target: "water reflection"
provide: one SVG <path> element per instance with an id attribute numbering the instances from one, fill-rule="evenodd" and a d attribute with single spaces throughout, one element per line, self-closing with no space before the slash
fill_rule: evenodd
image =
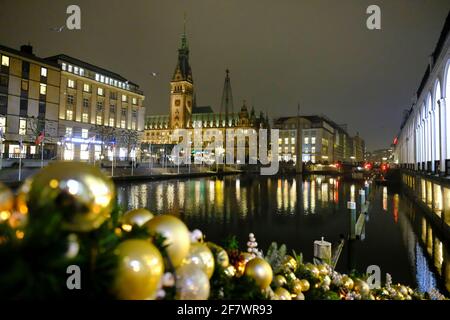
<path id="1" fill-rule="evenodd" d="M 321 176 L 279 178 L 268 177 L 228 176 L 221 178 L 202 178 L 187 180 L 173 180 L 134 184 L 118 185 L 118 201 L 127 208 L 146 207 L 156 213 L 170 213 L 181 217 L 191 229 L 199 228 L 205 232 L 209 240 L 221 243 L 230 235 L 236 235 L 240 243 L 246 243 L 250 232 L 255 233 L 261 249 L 266 249 L 274 240 L 304 254 L 306 260 L 312 260 L 314 241 L 324 236 L 333 243 L 339 241 L 341 235 L 348 236 L 350 229 L 350 217 L 347 207 L 347 201 L 360 201 L 356 194 L 364 185 L 346 182 L 338 178 Z M 364 271 L 369 265 L 378 264 L 383 272 L 391 273 L 395 281 L 417 285 L 424 292 L 438 285 L 450 289 L 450 258 L 447 246 L 433 226 L 407 197 L 386 187 L 373 187 L 372 203 L 364 231 L 364 240 L 346 245 L 337 267 L 340 271 L 347 272 L 353 268 Z M 449 215 L 450 194 L 449 189 L 408 178 L 409 185 L 419 185 L 421 199 L 444 219 Z"/>

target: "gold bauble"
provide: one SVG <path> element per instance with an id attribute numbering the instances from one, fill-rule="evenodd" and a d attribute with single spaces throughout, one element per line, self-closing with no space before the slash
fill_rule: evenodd
<path id="1" fill-rule="evenodd" d="M 318 267 L 316 265 L 309 263 L 306 264 L 306 269 L 310 271 L 314 277 L 319 277 L 320 273 Z"/>
<path id="2" fill-rule="evenodd" d="M 274 292 L 275 296 L 279 299 L 277 300 L 292 300 L 291 295 L 288 290 L 284 289 L 286 288 L 278 287 Z"/>
<path id="3" fill-rule="evenodd" d="M 9 218 L 10 214 L 13 209 L 14 205 L 14 196 L 12 192 L 7 186 L 0 182 L 0 222 L 5 221 Z"/>
<path id="4" fill-rule="evenodd" d="M 267 261 L 262 258 L 257 257 L 247 262 L 245 269 L 245 275 L 250 278 L 254 280 L 257 285 L 262 289 L 264 289 L 268 287 L 272 281 L 273 277 L 273 273 L 272 269 L 270 265 Z"/>
<path id="5" fill-rule="evenodd" d="M 227 253 L 226 250 L 216 244 L 215 244 L 211 242 L 206 242 L 207 246 L 210 248 L 214 255 L 216 264 L 221 266 L 223 268 L 227 268 L 229 265 L 229 258 Z"/>
<path id="6" fill-rule="evenodd" d="M 368 284 L 364 281 L 360 279 L 356 279 L 355 283 L 354 284 L 354 288 L 355 292 L 359 293 L 363 296 L 365 296 L 369 294 L 370 292 L 370 288 Z"/>
<path id="7" fill-rule="evenodd" d="M 113 287 L 113 292 L 118 299 L 135 300 L 154 299 L 161 279 L 164 271 L 164 265 L 162 256 L 156 247 L 147 240 L 131 239 L 123 242 L 115 249 L 115 253 L 118 257 L 118 265 Z"/>
<path id="8" fill-rule="evenodd" d="M 342 283 L 344 287 L 348 290 L 352 290 L 354 286 L 354 282 L 351 278 L 346 275 L 345 274 L 342 278 Z"/>
<path id="9" fill-rule="evenodd" d="M 214 257 L 211 251 L 207 245 L 203 243 L 191 243 L 190 246 L 189 252 L 187 256 L 183 261 L 183 264 L 193 264 L 202 269 L 207 275 L 209 280 L 212 276 L 214 271 L 215 262 L 214 261 Z"/>
<path id="10" fill-rule="evenodd" d="M 190 236 L 189 231 L 185 224 L 179 219 L 170 215 L 159 215 L 148 221 L 145 225 L 148 231 L 152 234 L 160 233 L 165 239 L 164 245 L 167 245 L 166 250 L 171 262 L 172 266 L 176 268 L 176 267 L 180 266 L 184 258 L 188 255 L 190 246 Z"/>
<path id="11" fill-rule="evenodd" d="M 234 266 L 230 265 L 228 266 L 224 269 L 224 273 L 229 277 L 234 277 L 236 274 L 236 268 Z"/>
<path id="12" fill-rule="evenodd" d="M 302 281 L 298 279 L 295 279 L 292 286 L 292 291 L 294 294 L 298 294 L 302 292 L 303 290 Z"/>
<path id="13" fill-rule="evenodd" d="M 273 285 L 274 283 L 275 288 L 280 287 L 284 287 L 287 283 L 287 282 L 286 278 L 282 275 L 276 275 L 273 280 Z"/>
<path id="14" fill-rule="evenodd" d="M 204 300 L 208 299 L 210 291 L 210 285 L 208 277 L 206 273 L 200 268 L 192 264 L 183 265 L 176 269 L 176 294 L 175 298 L 178 300 Z"/>
<path id="15" fill-rule="evenodd" d="M 297 293 L 293 299 L 294 300 L 305 300 L 305 297 L 303 293 L 302 292 L 298 292 L 300 293 Z"/>
<path id="16" fill-rule="evenodd" d="M 126 231 L 131 231 L 132 225 L 136 225 L 140 227 L 153 218 L 154 216 L 150 211 L 144 208 L 140 208 L 132 210 L 131 210 L 127 212 L 122 216 L 120 220 L 122 224 L 122 228 Z"/>
<path id="17" fill-rule="evenodd" d="M 286 267 L 290 269 L 291 271 L 295 271 L 297 268 L 297 263 L 296 259 L 289 255 L 286 255 L 283 259 L 283 260 L 282 264 Z"/>
<path id="18" fill-rule="evenodd" d="M 403 285 L 401 285 L 400 287 L 399 285 L 398 291 L 404 296 L 408 295 L 409 293 L 407 287 Z"/>
<path id="19" fill-rule="evenodd" d="M 62 223 L 62 227 L 67 230 L 77 232 L 88 232 L 98 228 L 110 215 L 115 197 L 115 189 L 112 180 L 102 173 L 99 168 L 85 163 L 77 162 L 55 162 L 42 169 L 33 177 L 27 203 L 28 207 L 39 212 L 59 211 L 63 216 Z M 30 223 L 41 218 L 30 214 Z"/>
<path id="20" fill-rule="evenodd" d="M 309 290 L 310 288 L 310 284 L 308 280 L 306 279 L 301 279 L 300 282 L 301 282 L 302 292 L 305 292 Z"/>
<path id="21" fill-rule="evenodd" d="M 320 264 L 322 265 L 318 265 L 317 268 L 321 276 L 322 275 L 327 275 L 328 273 L 328 269 L 326 265 L 324 264 Z"/>

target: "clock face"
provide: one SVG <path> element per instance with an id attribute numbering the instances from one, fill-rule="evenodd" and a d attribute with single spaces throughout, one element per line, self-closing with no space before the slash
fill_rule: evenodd
<path id="1" fill-rule="evenodd" d="M 175 104 L 176 106 L 180 106 L 180 101 L 178 98 L 176 101 L 175 99 Z"/>

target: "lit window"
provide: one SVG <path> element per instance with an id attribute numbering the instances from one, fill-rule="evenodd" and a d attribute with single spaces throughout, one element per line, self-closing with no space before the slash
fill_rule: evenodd
<path id="1" fill-rule="evenodd" d="M 75 66 L 74 69 L 74 73 L 77 74 L 79 73 L 79 68 Z"/>
<path id="2" fill-rule="evenodd" d="M 126 125 L 126 121 L 122 119 L 121 122 L 121 128 L 125 129 Z"/>
<path id="3" fill-rule="evenodd" d="M 67 68 L 67 67 L 66 63 L 62 63 L 62 69 L 64 72 Z"/>
<path id="4" fill-rule="evenodd" d="M 89 145 L 87 144 L 81 144 L 80 147 L 80 160 L 89 160 Z"/>
<path id="5" fill-rule="evenodd" d="M 100 77 L 100 82 L 104 82 L 105 77 L 102 75 Z"/>
<path id="6" fill-rule="evenodd" d="M 6 117 L 4 116 L 0 116 L 0 132 L 2 132 L 4 134 L 6 131 Z"/>
<path id="7" fill-rule="evenodd" d="M 96 73 L 95 78 L 96 81 L 100 81 L 100 76 L 101 75 L 97 74 Z"/>
<path id="8" fill-rule="evenodd" d="M 82 129 L 81 136 L 83 139 L 87 139 L 88 137 L 88 129 Z"/>
<path id="9" fill-rule="evenodd" d="M 5 66 L 9 67 L 10 62 L 10 58 L 7 56 L 3 55 L 2 58 L 1 63 L 4 67 Z"/>
<path id="10" fill-rule="evenodd" d="M 285 145 L 289 144 L 289 139 L 287 138 L 284 139 L 284 144 L 287 144 Z"/>
<path id="11" fill-rule="evenodd" d="M 68 71 L 71 72 L 73 71 L 73 66 L 72 65 L 68 65 Z"/>
<path id="12" fill-rule="evenodd" d="M 307 137 L 304 138 L 304 143 L 307 144 L 309 143 L 309 138 Z"/>
<path id="13" fill-rule="evenodd" d="M 134 121 L 132 121 L 131 128 L 132 130 L 136 130 L 136 122 Z"/>
<path id="14" fill-rule="evenodd" d="M 109 120 L 109 126 L 112 126 L 112 128 L 115 124 L 115 120 L 112 116 Z"/>
<path id="15" fill-rule="evenodd" d="M 137 105 L 137 98 L 133 97 L 132 99 L 132 103 L 135 105 Z"/>
<path id="16" fill-rule="evenodd" d="M 65 136 L 68 137 L 72 137 L 73 130 L 72 127 L 66 127 L 66 132 Z"/>
<path id="17" fill-rule="evenodd" d="M 27 122 L 26 119 L 20 119 L 19 122 L 19 135 L 26 135 Z"/>
<path id="18" fill-rule="evenodd" d="M 75 88 L 75 81 L 71 79 L 68 79 L 68 84 L 67 84 L 69 88 Z"/>
<path id="19" fill-rule="evenodd" d="M 295 138 L 291 138 L 291 144 L 295 144 Z"/>
<path id="20" fill-rule="evenodd" d="M 98 125 L 102 125 L 102 116 L 101 115 L 97 115 L 96 118 L 96 124 Z"/>
<path id="21" fill-rule="evenodd" d="M 42 95 L 46 95 L 47 91 L 47 86 L 46 84 L 42 84 L 41 82 L 40 87 L 40 94 Z"/>
<path id="22" fill-rule="evenodd" d="M 127 96 L 126 95 L 122 95 L 122 102 L 127 102 Z"/>
<path id="23" fill-rule="evenodd" d="M 73 160 L 74 156 L 74 147 L 73 143 L 67 143 L 65 144 L 64 155 L 64 160 Z"/>
<path id="24" fill-rule="evenodd" d="M 82 68 L 80 68 L 80 75 L 83 76 L 84 76 L 84 69 Z"/>
<path id="25" fill-rule="evenodd" d="M 83 113 L 82 116 L 82 122 L 87 123 L 89 122 L 89 117 L 88 113 Z"/>
<path id="26" fill-rule="evenodd" d="M 43 77 L 47 77 L 47 70 L 48 72 L 47 68 L 41 67 L 41 76 Z"/>
<path id="27" fill-rule="evenodd" d="M 97 89 L 97 93 L 99 96 L 103 96 L 104 94 L 104 89 L 100 87 Z"/>
<path id="28" fill-rule="evenodd" d="M 83 85 L 83 88 L 84 92 L 90 92 L 90 85 L 86 83 Z"/>
<path id="29" fill-rule="evenodd" d="M 67 109 L 66 112 L 66 120 L 73 120 L 73 111 L 71 109 Z"/>
<path id="30" fill-rule="evenodd" d="M 316 139 L 317 138 L 313 137 L 311 139 L 311 144 L 315 144 L 316 143 Z"/>
<path id="31" fill-rule="evenodd" d="M 311 149 L 311 153 L 315 153 L 316 151 L 316 147 L 312 147 Z"/>
<path id="32" fill-rule="evenodd" d="M 36 155 L 36 146 L 32 146 L 31 144 L 30 149 L 30 154 L 34 155 L 35 153 Z"/>

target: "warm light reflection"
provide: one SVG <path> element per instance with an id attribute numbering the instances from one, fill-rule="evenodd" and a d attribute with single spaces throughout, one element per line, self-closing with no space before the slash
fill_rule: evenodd
<path id="1" fill-rule="evenodd" d="M 383 203 L 383 210 L 386 211 L 388 210 L 388 195 L 387 188 L 385 185 L 383 188 L 383 199 L 382 197 Z"/>
<path id="2" fill-rule="evenodd" d="M 162 184 L 158 184 L 156 188 L 156 208 L 158 212 L 162 212 L 164 208 L 164 201 L 163 186 Z"/>
<path id="3" fill-rule="evenodd" d="M 393 210 L 394 222 L 396 223 L 398 222 L 399 206 L 399 194 L 395 194 L 393 198 Z"/>
<path id="4" fill-rule="evenodd" d="M 350 188 L 350 200 L 351 202 L 355 202 L 355 186 L 353 183 Z"/>

